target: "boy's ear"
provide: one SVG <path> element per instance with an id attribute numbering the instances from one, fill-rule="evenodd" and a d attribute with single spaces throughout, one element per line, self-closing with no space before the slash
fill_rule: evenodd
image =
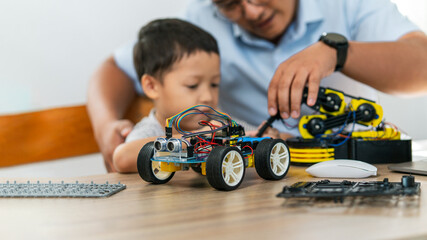
<path id="1" fill-rule="evenodd" d="M 160 94 L 160 90 L 161 84 L 159 80 L 152 76 L 147 74 L 144 74 L 141 78 L 141 84 L 144 92 L 147 97 L 154 100 L 157 99 Z"/>

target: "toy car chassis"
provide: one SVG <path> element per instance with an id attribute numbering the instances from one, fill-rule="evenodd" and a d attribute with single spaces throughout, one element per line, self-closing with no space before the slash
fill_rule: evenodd
<path id="1" fill-rule="evenodd" d="M 139 174 L 143 180 L 156 184 L 165 184 L 173 177 L 175 172 L 192 169 L 206 176 L 210 185 L 216 189 L 228 191 L 237 189 L 242 182 L 246 168 L 254 166 L 260 177 L 269 180 L 280 180 L 287 174 L 290 164 L 290 152 L 284 140 L 265 137 L 257 138 L 245 136 L 244 128 L 236 123 L 227 115 L 204 105 L 197 105 L 174 116 L 167 122 L 165 138 L 161 137 L 152 142 L 145 144 L 140 151 L 137 161 L 137 166 Z M 212 131 L 190 132 L 181 131 L 179 124 L 183 117 L 194 114 L 204 114 L 211 119 L 225 123 L 221 126 L 213 127 L 207 122 L 203 123 L 212 127 Z M 172 125 L 184 136 L 180 138 L 172 138 Z M 198 111 L 200 107 L 209 108 L 213 110 L 215 114 Z"/>

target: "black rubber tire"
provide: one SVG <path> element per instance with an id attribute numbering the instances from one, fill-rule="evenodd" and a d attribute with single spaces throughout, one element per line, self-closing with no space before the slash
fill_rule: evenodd
<path id="1" fill-rule="evenodd" d="M 229 191 L 234 190 L 238 188 L 242 182 L 245 174 L 245 166 L 242 153 L 238 148 L 234 147 L 229 147 L 219 146 L 214 148 L 213 148 L 209 155 L 207 159 L 206 166 L 206 174 L 209 184 L 214 188 L 218 190 Z M 240 156 L 242 161 L 243 171 L 241 178 L 238 183 L 233 186 L 226 183 L 223 176 L 222 165 L 225 158 L 227 154 L 232 151 L 236 151 Z"/>
<path id="2" fill-rule="evenodd" d="M 154 150 L 154 142 L 149 142 L 142 147 L 138 155 L 137 162 L 137 166 L 138 172 L 140 176 L 144 181 L 156 184 L 163 184 L 168 182 L 173 177 L 175 173 L 173 172 L 168 178 L 164 179 L 160 179 L 153 173 L 152 168 L 153 161 L 151 161 L 152 156 L 153 158 Z"/>
<path id="3" fill-rule="evenodd" d="M 255 150 L 255 168 L 259 176 L 267 180 L 279 180 L 284 178 L 287 173 L 289 169 L 290 163 L 290 154 L 289 149 L 284 140 L 280 139 L 263 139 L 257 146 Z M 279 175 L 274 172 L 271 166 L 271 155 L 273 148 L 278 144 L 284 144 L 287 152 L 288 156 L 286 164 L 287 167 L 285 171 Z"/>

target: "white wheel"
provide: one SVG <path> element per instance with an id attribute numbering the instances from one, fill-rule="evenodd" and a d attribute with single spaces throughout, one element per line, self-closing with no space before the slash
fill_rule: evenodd
<path id="1" fill-rule="evenodd" d="M 276 143 L 271 151 L 270 158 L 270 166 L 272 170 L 275 175 L 280 176 L 287 172 L 290 162 L 290 156 L 288 150 L 288 149 L 284 143 L 280 142 L 279 142 L 277 143 Z"/>
<path id="2" fill-rule="evenodd" d="M 206 175 L 211 186 L 219 190 L 223 190 L 228 191 L 237 189 L 243 180 L 245 172 L 245 167 L 242 152 L 236 147 L 231 147 L 220 146 L 213 148 L 208 157 L 206 164 Z"/>
<path id="3" fill-rule="evenodd" d="M 286 144 L 283 140 L 279 139 L 263 139 L 258 145 L 255 150 L 255 167 L 258 174 L 263 178 L 267 180 L 279 180 L 283 178 L 287 173 L 290 166 L 290 155 L 289 150 Z"/>
<path id="4" fill-rule="evenodd" d="M 226 184 L 230 186 L 235 186 L 240 183 L 243 177 L 244 169 L 244 164 L 242 156 L 239 152 L 235 151 L 231 151 L 226 154 L 222 163 L 222 176 Z"/>

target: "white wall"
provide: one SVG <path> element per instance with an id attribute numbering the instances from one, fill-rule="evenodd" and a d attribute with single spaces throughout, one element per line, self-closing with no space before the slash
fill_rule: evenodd
<path id="1" fill-rule="evenodd" d="M 140 27 L 146 23 L 156 18 L 178 16 L 189 0 L 128 0 L 124 1 L 96 0 L 0 0 L 0 114 L 15 113 L 71 105 L 85 104 L 86 100 L 86 93 L 89 78 L 104 59 L 111 54 L 113 50 L 125 42 L 135 38 Z M 106 172 L 101 155 L 96 154 L 78 158 L 72 158 L 60 160 L 5 168 L 0 169 L 0 176 L 13 178 L 20 177 L 65 177 L 102 174 Z"/>
<path id="2" fill-rule="evenodd" d="M 116 48 L 123 43 L 135 37 L 140 26 L 155 18 L 171 16 L 177 16 L 186 4 L 188 0 L 128 0 L 124 1 L 92 0 L 75 0 L 71 1 L 61 0 L 0 0 L 0 113 L 10 113 L 85 103 L 88 79 L 100 63 Z"/>

